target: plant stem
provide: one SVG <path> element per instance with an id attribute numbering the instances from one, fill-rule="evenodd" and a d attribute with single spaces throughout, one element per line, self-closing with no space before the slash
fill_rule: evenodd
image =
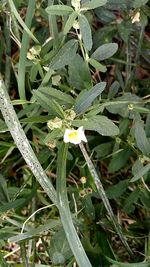
<path id="1" fill-rule="evenodd" d="M 25 242 L 22 242 L 20 245 L 21 249 L 21 253 L 22 263 L 23 267 L 28 267 L 29 265 L 28 266 L 28 261 L 26 251 Z"/>

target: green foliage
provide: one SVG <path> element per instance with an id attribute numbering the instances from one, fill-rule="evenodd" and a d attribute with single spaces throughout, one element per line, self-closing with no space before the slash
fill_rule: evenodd
<path id="1" fill-rule="evenodd" d="M 150 93 L 149 62 L 149 23 L 150 5 L 148 0 L 85 0 L 59 1 L 55 0 L 41 1 L 3 0 L 0 4 L 0 20 L 1 24 L 0 47 L 0 164 L 1 171 L 0 178 L 0 266 L 19 266 L 52 267 L 61 266 L 98 267 L 133 266 L 146 267 L 150 265 L 150 236 L 149 232 L 150 220 L 150 111 L 149 97 Z M 75 136 L 86 141 L 75 145 L 72 141 Z M 64 144 L 66 129 L 72 131 L 68 138 L 68 144 Z"/>
<path id="2" fill-rule="evenodd" d="M 109 44 L 105 44 L 97 48 L 96 51 L 95 50 L 91 57 L 99 61 L 102 61 L 114 55 L 116 52 L 118 48 L 118 45 L 115 43 L 107 43 Z"/>

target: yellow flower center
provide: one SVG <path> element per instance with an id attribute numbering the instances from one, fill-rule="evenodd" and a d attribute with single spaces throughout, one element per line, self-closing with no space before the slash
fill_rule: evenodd
<path id="1" fill-rule="evenodd" d="M 69 133 L 68 136 L 70 140 L 77 140 L 78 136 L 78 133 L 74 131 L 74 132 Z"/>

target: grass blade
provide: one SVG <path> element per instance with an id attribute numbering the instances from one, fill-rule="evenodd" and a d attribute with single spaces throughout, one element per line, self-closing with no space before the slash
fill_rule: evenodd
<path id="1" fill-rule="evenodd" d="M 67 157 L 68 145 L 64 144 L 60 147 L 58 154 L 57 169 L 57 191 L 59 202 L 59 210 L 61 218 L 62 223 L 70 246 L 78 264 L 81 267 L 91 267 L 91 265 L 83 248 L 72 221 L 72 219 L 68 203 L 67 193 L 66 182 L 66 161 Z"/>
<path id="2" fill-rule="evenodd" d="M 51 36 L 55 39 L 53 40 L 57 39 L 58 35 L 58 33 L 57 20 L 55 15 L 52 15 L 48 14 L 49 21 L 49 25 Z M 55 0 L 48 0 L 48 6 L 49 6 L 53 5 L 54 1 Z"/>
<path id="3" fill-rule="evenodd" d="M 108 213 L 110 217 L 110 220 L 114 227 L 116 231 L 116 232 L 120 238 L 120 239 L 125 247 L 129 253 L 129 254 L 133 256 L 133 254 L 123 234 L 120 226 L 117 221 L 110 204 L 105 192 L 102 184 L 100 180 L 93 164 L 89 156 L 88 155 L 86 150 L 83 144 L 81 144 L 83 143 L 79 144 L 80 148 L 88 166 L 90 172 L 93 178 L 98 192 L 101 198 Z"/>
<path id="4" fill-rule="evenodd" d="M 18 88 L 20 99 L 26 99 L 25 92 L 25 73 L 26 63 L 25 65 L 27 53 L 29 42 L 30 37 L 31 37 L 28 32 L 27 33 L 25 26 L 24 28 L 20 52 L 20 56 L 18 70 Z M 28 6 L 27 10 L 27 13 L 25 21 L 25 25 L 29 28 L 30 28 L 32 20 L 32 16 L 34 11 L 35 5 L 35 0 L 31 1 L 30 0 Z"/>
<path id="5" fill-rule="evenodd" d="M 16 18 L 21 25 L 32 39 L 36 42 L 34 43 L 38 43 L 39 45 L 39 42 L 33 34 L 26 25 L 21 18 L 15 6 L 13 1 L 12 0 L 8 0 L 11 10 L 14 14 Z M 29 1 L 29 3 L 32 2 L 34 2 L 34 0 L 33 1 Z"/>

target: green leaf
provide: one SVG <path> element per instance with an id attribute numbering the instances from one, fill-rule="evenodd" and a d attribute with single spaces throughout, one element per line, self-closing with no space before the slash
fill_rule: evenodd
<path id="1" fill-rule="evenodd" d="M 14 100 L 13 100 L 10 102 L 14 105 L 12 106 L 16 105 L 20 105 L 31 104 L 34 103 L 32 101 L 28 101 L 24 99 L 16 99 Z"/>
<path id="2" fill-rule="evenodd" d="M 9 202 L 9 197 L 8 193 L 6 180 L 4 179 L 2 175 L 0 175 L 0 201 L 1 203 L 8 202 Z"/>
<path id="3" fill-rule="evenodd" d="M 71 62 L 73 62 L 75 56 L 78 48 L 78 42 L 76 40 L 72 39 L 73 40 L 68 41 L 58 52 L 53 58 L 50 63 L 49 67 L 55 70 L 62 68 L 67 65 Z"/>
<path id="4" fill-rule="evenodd" d="M 34 82 L 35 81 L 39 70 L 38 69 L 38 64 L 33 64 L 32 68 L 31 66 L 30 74 L 30 78 L 31 82 Z"/>
<path id="5" fill-rule="evenodd" d="M 3 133 L 8 131 L 8 129 L 5 122 L 1 119 L 0 120 L 0 133 Z"/>
<path id="6" fill-rule="evenodd" d="M 120 182 L 115 185 L 114 185 L 110 187 L 106 190 L 107 197 L 110 199 L 115 199 L 121 196 L 127 189 L 129 184 L 129 180 L 128 179 L 126 180 L 120 181 Z"/>
<path id="7" fill-rule="evenodd" d="M 50 118 L 50 116 L 30 116 L 32 117 L 25 118 L 20 120 L 21 123 L 43 123 L 47 122 Z"/>
<path id="8" fill-rule="evenodd" d="M 94 150 L 96 153 L 96 158 L 103 158 L 109 154 L 111 153 L 112 149 L 112 142 L 107 142 L 96 146 L 95 148 L 94 146 Z"/>
<path id="9" fill-rule="evenodd" d="M 149 172 L 150 168 L 150 163 L 148 163 L 148 164 L 139 170 L 137 174 L 133 175 L 135 176 L 130 180 L 130 182 L 134 182 L 138 180 L 142 177 L 147 173 Z"/>
<path id="10" fill-rule="evenodd" d="M 69 7 L 71 6 L 61 5 L 51 5 L 46 8 L 46 12 L 51 15 L 59 15 L 57 16 L 67 15 L 73 12 L 74 11 L 73 8 Z"/>
<path id="11" fill-rule="evenodd" d="M 128 214 L 134 211 L 136 202 L 137 202 L 140 196 L 140 190 L 137 186 L 137 188 L 135 188 L 135 190 L 131 192 L 129 196 L 125 198 L 125 202 L 123 207 L 123 211 L 127 213 Z"/>
<path id="12" fill-rule="evenodd" d="M 61 227 L 60 230 L 53 235 L 51 239 L 51 245 L 50 254 L 52 257 L 52 261 L 54 265 L 60 265 L 60 264 L 64 265 L 65 261 L 68 260 L 73 256 L 67 240 L 63 229 Z"/>
<path id="13" fill-rule="evenodd" d="M 83 41 L 85 47 L 89 52 L 92 48 L 92 37 L 91 28 L 87 19 L 82 13 L 79 17 L 79 21 L 80 31 Z"/>
<path id="14" fill-rule="evenodd" d="M 137 146 L 141 151 L 143 154 L 148 155 L 150 152 L 150 143 L 146 136 L 146 134 L 143 128 L 142 123 L 138 122 L 135 122 L 135 127 L 134 125 L 135 130 L 134 133 L 136 141 Z"/>
<path id="15" fill-rule="evenodd" d="M 106 109 L 110 112 L 114 114 L 118 114 L 125 118 L 125 117 L 129 117 L 130 113 L 130 111 L 128 107 L 128 105 L 133 105 L 133 110 L 136 105 L 143 105 L 142 100 L 141 98 L 134 94 L 129 93 L 125 93 L 123 96 L 115 98 L 115 101 L 111 102 L 107 102 L 106 105 Z"/>
<path id="16" fill-rule="evenodd" d="M 139 8 L 144 5 L 149 1 L 147 0 L 134 0 L 133 3 L 133 7 L 135 8 Z"/>
<path id="17" fill-rule="evenodd" d="M 80 93 L 75 102 L 74 110 L 77 115 L 81 114 L 82 113 L 90 106 L 97 96 L 98 96 L 102 93 L 106 86 L 106 83 L 105 82 L 101 82 L 101 83 L 96 84 L 94 87 L 87 91 L 87 90 Z"/>
<path id="18" fill-rule="evenodd" d="M 75 22 L 75 20 L 78 15 L 79 14 L 75 11 L 76 12 L 72 12 L 69 16 L 68 20 L 66 22 L 64 29 L 64 31 L 63 31 L 65 35 L 67 34 L 72 27 L 74 22 Z"/>
<path id="19" fill-rule="evenodd" d="M 44 143 L 47 144 L 52 141 L 56 140 L 57 137 L 61 135 L 61 130 L 59 129 L 54 129 L 52 132 L 48 133 L 44 140 Z"/>
<path id="20" fill-rule="evenodd" d="M 101 61 L 106 59 L 112 56 L 117 52 L 118 48 L 118 44 L 116 43 L 107 43 L 109 44 L 105 44 L 97 48 L 94 53 L 93 53 L 91 57 L 95 59 L 96 60 Z"/>
<path id="21" fill-rule="evenodd" d="M 38 90 L 33 90 L 32 92 L 37 101 L 38 101 L 43 108 L 48 110 L 49 112 L 53 114 L 53 113 L 58 115 L 62 118 L 64 118 L 64 114 L 62 109 L 61 107 L 55 100 L 51 99 L 50 99 L 41 92 Z"/>
<path id="22" fill-rule="evenodd" d="M 116 20 L 116 16 L 115 16 L 114 12 L 111 12 L 113 11 L 106 9 L 108 8 L 102 7 L 104 8 L 99 7 L 101 8 L 97 8 L 95 11 L 95 13 L 96 15 L 103 24 L 103 25 L 106 25 L 107 24 L 111 26 L 112 28 L 112 24 L 111 22 Z M 102 29 L 101 27 L 99 30 L 100 32 Z M 104 30 L 105 26 L 103 28 Z M 107 37 L 110 38 L 110 37 L 111 36 Z"/>
<path id="23" fill-rule="evenodd" d="M 120 85 L 118 81 L 114 81 L 111 85 L 109 89 L 108 98 L 111 99 L 112 98 L 117 94 L 120 87 Z"/>
<path id="24" fill-rule="evenodd" d="M 145 129 L 146 135 L 149 139 L 150 137 L 150 113 L 147 115 Z M 1 128 L 1 127 L 0 126 L 0 128 Z"/>
<path id="25" fill-rule="evenodd" d="M 82 6 L 83 9 L 86 10 L 94 9 L 104 5 L 107 3 L 107 0 L 90 0 L 92 1 L 85 2 Z"/>
<path id="26" fill-rule="evenodd" d="M 131 27 L 132 27 L 131 23 L 129 21 L 125 21 L 123 20 L 122 22 L 117 24 L 118 31 L 120 36 L 125 43 L 127 44 L 128 42 L 128 38 L 129 40 L 130 33 L 132 29 Z"/>
<path id="27" fill-rule="evenodd" d="M 9 210 L 17 208 L 21 206 L 22 206 L 23 203 L 25 203 L 25 198 L 21 198 L 16 200 L 15 200 L 11 202 L 9 202 L 6 204 L 0 206 L 0 212 L 5 212 Z"/>
<path id="28" fill-rule="evenodd" d="M 103 65 L 96 60 L 92 58 L 91 57 L 88 61 L 90 65 L 92 65 L 95 69 L 100 71 L 101 72 L 106 72 L 107 70 L 106 66 Z"/>
<path id="29" fill-rule="evenodd" d="M 124 167 L 124 166 L 127 162 L 131 153 L 131 151 L 127 148 L 119 152 L 114 154 L 108 166 L 108 171 L 111 173 L 113 173 L 117 171 L 123 167 Z"/>
<path id="30" fill-rule="evenodd" d="M 99 115 L 88 118 L 85 118 L 81 120 L 75 120 L 72 122 L 73 126 L 74 126 L 78 127 L 83 126 L 85 130 L 97 131 L 100 134 L 106 136 L 114 136 L 119 134 L 119 129 L 111 120 L 104 116 Z"/>
<path id="31" fill-rule="evenodd" d="M 87 196 L 86 194 L 82 200 L 82 202 L 84 209 L 85 212 L 90 219 L 91 220 L 95 220 L 95 209 L 91 199 L 91 197 L 88 193 Z"/>
<path id="32" fill-rule="evenodd" d="M 80 90 L 87 88 L 90 88 L 92 86 L 91 83 L 91 75 L 88 66 L 83 59 L 79 54 L 77 54 L 72 62 L 70 62 L 68 71 L 69 75 L 69 76 L 68 80 L 70 85 Z M 80 69 L 79 67 L 80 65 Z M 82 72 L 81 70 L 82 68 Z"/>
<path id="33" fill-rule="evenodd" d="M 39 87 L 38 91 L 46 95 L 47 97 L 56 99 L 59 102 L 60 101 L 64 103 L 66 103 L 72 105 L 74 104 L 74 100 L 73 97 L 68 94 L 65 93 L 61 91 L 51 87 Z"/>
<path id="34" fill-rule="evenodd" d="M 0 250 L 0 259 L 1 267 L 9 267 L 10 265 L 11 264 L 8 265 L 4 257 L 4 256 L 3 252 L 2 254 Z"/>

